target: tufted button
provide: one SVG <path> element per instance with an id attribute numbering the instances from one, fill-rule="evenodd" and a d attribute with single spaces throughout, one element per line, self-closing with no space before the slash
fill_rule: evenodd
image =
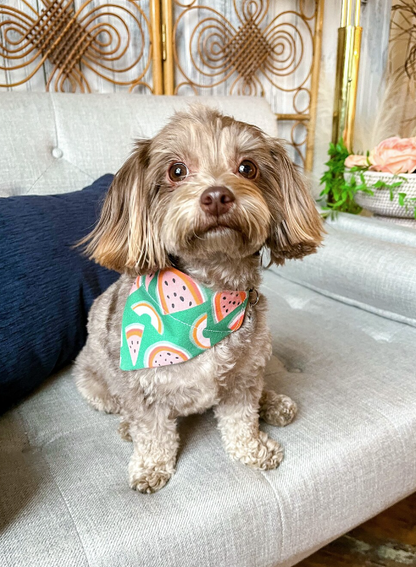
<path id="1" fill-rule="evenodd" d="M 57 159 L 58 159 L 62 158 L 63 154 L 63 152 L 60 148 L 56 147 L 55 146 L 52 150 L 52 156 Z"/>

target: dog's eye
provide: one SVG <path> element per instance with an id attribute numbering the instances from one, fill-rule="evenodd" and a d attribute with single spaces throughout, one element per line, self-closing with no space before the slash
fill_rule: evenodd
<path id="1" fill-rule="evenodd" d="M 169 170 L 168 175 L 169 173 L 169 178 L 174 182 L 178 182 L 183 180 L 187 177 L 189 172 L 187 167 L 184 163 L 178 162 L 173 164 L 172 164 Z"/>
<path id="2" fill-rule="evenodd" d="M 257 175 L 257 171 L 258 171 L 257 167 L 252 161 L 248 160 L 243 160 L 240 164 L 238 168 L 238 171 L 240 175 L 248 179 L 254 179 Z"/>

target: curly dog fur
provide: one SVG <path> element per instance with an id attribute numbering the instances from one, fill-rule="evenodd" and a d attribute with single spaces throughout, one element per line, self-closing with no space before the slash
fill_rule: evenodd
<path id="1" fill-rule="evenodd" d="M 214 110 L 198 106 L 175 115 L 167 126 L 152 139 L 137 142 L 134 152 L 116 175 L 107 195 L 98 224 L 87 239 L 87 253 L 102 265 L 122 273 L 121 278 L 96 300 L 89 314 L 88 341 L 76 361 L 76 383 L 81 394 L 98 410 L 121 414 L 120 434 L 133 442 L 134 451 L 129 464 L 129 480 L 132 488 L 149 493 L 162 488 L 174 473 L 179 441 L 176 418 L 213 407 L 226 451 L 232 457 L 252 467 L 264 470 L 276 468 L 282 460 L 283 452 L 279 444 L 259 429 L 259 417 L 274 425 L 285 426 L 296 416 L 296 404 L 289 398 L 264 389 L 263 372 L 271 353 L 271 340 L 266 321 L 266 299 L 262 296 L 250 305 L 241 328 L 207 351 L 184 363 L 166 367 L 126 371 L 119 369 L 121 319 L 134 275 L 147 273 L 174 265 L 215 291 L 257 289 L 261 279 L 261 248 L 268 249 L 272 263 L 282 264 L 286 258 L 299 258 L 316 251 L 322 240 L 321 221 L 303 180 L 278 140 L 269 137 L 256 127 L 237 121 Z M 203 202 L 202 194 L 208 190 L 209 198 Z"/>

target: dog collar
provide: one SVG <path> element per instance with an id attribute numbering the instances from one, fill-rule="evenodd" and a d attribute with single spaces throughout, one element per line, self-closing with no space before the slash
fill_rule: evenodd
<path id="1" fill-rule="evenodd" d="M 131 289 L 124 309 L 122 321 L 120 367 L 123 371 L 144 368 L 152 368 L 182 363 L 200 354 L 240 328 L 244 320 L 249 297 L 249 293 L 244 291 L 227 291 L 215 292 L 199 283 L 188 275 L 175 268 L 170 268 L 136 278 Z"/>

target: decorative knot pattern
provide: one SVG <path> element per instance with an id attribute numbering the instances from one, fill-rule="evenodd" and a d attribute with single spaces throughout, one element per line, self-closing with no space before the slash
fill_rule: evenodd
<path id="1" fill-rule="evenodd" d="M 50 62 L 56 65 L 66 74 L 70 74 L 74 66 L 78 64 L 94 39 L 84 27 L 80 25 L 74 16 L 73 12 L 64 5 L 62 0 L 54 0 L 49 7 L 43 10 L 35 23 L 29 30 L 27 36 L 33 46 L 40 50 L 42 54 L 46 56 Z"/>
<path id="2" fill-rule="evenodd" d="M 240 26 L 237 32 L 228 44 L 224 47 L 224 54 L 228 60 L 239 74 L 249 83 L 272 51 L 273 47 L 263 35 L 256 22 L 251 19 Z"/>

